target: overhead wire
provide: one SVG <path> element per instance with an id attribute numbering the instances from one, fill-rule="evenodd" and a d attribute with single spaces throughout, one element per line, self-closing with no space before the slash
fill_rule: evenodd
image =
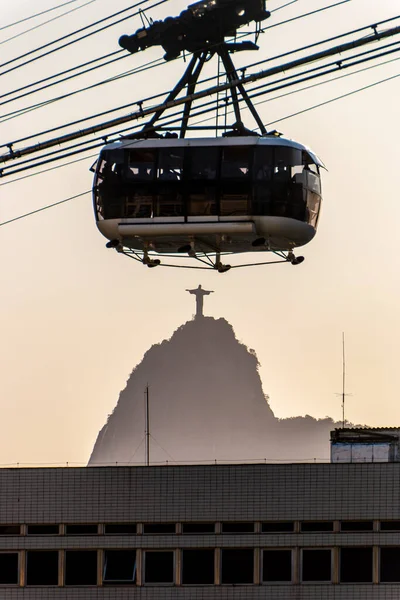
<path id="1" fill-rule="evenodd" d="M 262 33 L 271 27 L 275 27 L 303 18 L 310 16 L 348 2 L 352 0 L 343 0 L 310 12 L 299 15 L 293 18 L 273 25 L 273 26 L 262 28 L 259 33 Z M 103 65 L 99 65 L 82 73 L 77 73 L 76 75 L 69 78 L 54 82 L 42 88 L 39 88 L 28 93 L 6 101 L 1 103 L 0 106 L 31 94 L 53 86 L 63 82 L 68 79 L 72 79 L 82 74 L 105 66 L 110 63 L 106 63 Z M 13 115 L 14 118 L 26 113 L 43 107 L 46 106 L 49 101 L 43 101 L 21 109 L 5 116 Z M 60 101 L 77 94 L 92 89 L 92 86 L 88 86 L 74 91 L 69 94 L 64 95 L 51 99 L 52 102 Z M 110 78 L 93 85 L 98 86 L 107 84 L 114 81 L 119 78 L 127 77 L 133 74 L 130 70 L 120 74 L 115 78 Z M 242 33 L 236 36 L 237 40 L 248 35 L 247 31 L 246 33 Z M 155 66 L 161 66 L 163 62 L 160 58 L 160 62 Z M 259 63 L 266 62 L 273 59 L 267 59 Z M 58 77 L 58 73 L 50 78 Z M 12 94 L 15 92 L 8 92 L 7 96 Z M 113 62 L 120 59 L 116 59 L 109 62 Z M 128 57 L 129 53 L 123 56 Z M 319 42 L 321 45 L 323 42 Z M 121 53 L 122 51 L 116 51 Z M 101 60 L 101 58 L 95 60 Z M 29 85 L 35 85 L 34 83 Z M 4 96 L 0 96 L 1 99 Z"/>
<path id="2" fill-rule="evenodd" d="M 10 28 L 15 26 L 43 15 L 53 11 L 59 9 L 76 2 L 81 0 L 69 0 L 61 4 L 44 10 L 37 13 L 8 24 L 0 27 L 0 31 Z"/>
<path id="3" fill-rule="evenodd" d="M 74 155 L 90 151 L 103 145 L 104 143 L 104 137 L 100 137 L 92 142 L 81 142 L 65 149 L 60 149 L 48 153 L 43 156 L 26 159 L 4 169 L 11 169 L 6 175 L 11 175 L 67 158 Z M 253 100 L 254 98 L 265 95 L 267 93 L 272 93 L 283 88 L 297 85 L 312 78 L 311 76 L 293 81 L 284 81 L 291 78 L 283 78 L 281 85 L 276 85 L 279 81 L 268 85 L 274 86 L 270 90 L 254 93 L 259 89 L 258 87 L 248 90 L 249 97 Z M 391 61 L 387 61 L 361 69 L 347 74 L 343 74 L 339 77 L 326 80 L 299 90 L 294 90 L 284 95 L 289 95 L 316 86 L 329 83 L 341 78 L 369 70 L 400 59 L 398 58 Z M 191 118 L 194 119 L 207 113 L 215 111 L 215 101 L 211 100 L 197 107 Z M 181 117 L 181 111 L 174 114 L 169 114 L 162 117 L 159 121 L 168 120 L 164 127 L 172 129 L 172 125 L 180 121 Z M 365 59 L 361 59 L 354 65 L 346 65 L 336 68 L 340 70 L 365 62 Z M 271 101 L 283 96 L 278 96 L 256 103 L 256 105 Z M 117 132 L 113 132 L 113 136 L 119 135 L 123 134 L 126 130 L 120 130 Z M 210 119 L 205 119 L 193 123 L 193 125 L 206 122 Z M 225 99 L 220 99 L 221 106 L 225 105 Z M 324 72 L 316 76 L 323 76 L 328 74 Z M 378 57 L 369 57 L 368 60 L 372 60 Z M 229 101 L 229 107 L 233 103 Z M 30 165 L 34 161 L 34 166 Z M 129 131 L 133 130 L 130 126 Z M 58 154 L 63 153 L 61 157 Z M 211 106 L 210 109 L 205 107 Z M 400 51 L 400 47 L 396 51 Z"/>
<path id="4" fill-rule="evenodd" d="M 243 68 L 249 69 L 248 68 L 276 60 L 292 54 L 300 52 L 346 36 L 371 28 L 371 26 L 367 26 L 321 41 L 303 47 L 299 49 L 293 50 L 277 56 L 259 61 Z M 30 111 L 47 105 L 51 101 L 43 101 L 43 102 L 3 115 L 3 118 L 0 123 L 11 118 L 15 118 Z M 141 68 L 140 70 L 134 69 L 118 75 L 117 78 L 128 76 L 140 72 Z M 147 67 L 152 68 L 155 66 L 159 66 L 163 61 L 160 64 L 157 60 L 143 66 L 143 71 Z M 397 17 L 382 21 L 374 26 L 377 27 L 382 24 L 396 19 Z M 68 95 L 64 95 L 53 100 L 55 101 L 69 97 Z M 324 11 L 337 5 L 334 4 L 324 8 Z M 312 14 L 312 13 L 301 14 L 298 18 Z M 71 92 L 70 96 L 83 90 L 78 90 L 78 92 Z M 114 80 L 113 78 L 106 80 L 107 83 Z M 210 78 L 202 81 L 209 81 L 215 78 Z M 101 85 L 106 82 L 102 82 L 93 85 Z M 93 86 L 88 86 L 85 90 L 91 89 Z M 160 94 L 153 97 L 152 99 L 160 96 Z M 0 105 L 5 104 L 6 103 L 0 103 Z M 90 117 L 84 119 L 88 120 Z M 115 111 L 119 110 L 118 107 Z"/>
<path id="5" fill-rule="evenodd" d="M 86 191 L 62 200 L 45 206 L 40 208 L 7 220 L 2 222 L 0 222 L 0 226 L 4 226 L 25 218 L 34 214 L 39 213 L 59 205 L 64 204 L 75 199 L 83 196 L 91 192 L 91 190 Z"/>
<path id="6" fill-rule="evenodd" d="M 128 8 L 124 9 L 97 21 L 63 36 L 7 61 L 4 63 L 0 64 L 0 69 L 47 48 L 59 42 L 70 38 L 89 29 L 105 22 L 114 17 L 138 7 L 151 1 L 149 0 L 141 0 Z M 143 11 L 138 11 L 123 17 L 94 31 L 87 33 L 76 39 L 72 40 L 62 45 L 47 51 L 22 63 L 17 65 L 2 72 L 0 72 L 0 76 L 11 72 L 56 52 L 103 31 L 139 14 Z M 159 0 L 147 8 L 150 9 L 159 6 L 170 0 Z"/>
<path id="7" fill-rule="evenodd" d="M 19 33 L 12 36 L 4 40 L 0 41 L 0 45 L 7 43 L 24 35 L 40 28 L 52 22 L 70 14 L 80 9 L 97 1 L 98 0 L 88 0 L 80 6 L 71 9 L 46 21 L 45 21 Z"/>
<path id="8" fill-rule="evenodd" d="M 80 137 L 84 137 L 124 123 L 142 118 L 159 110 L 159 106 L 156 106 L 125 115 L 116 119 L 110 120 L 100 124 L 83 129 L 78 132 L 68 134 L 17 151 L 16 153 L 3 156 L 0 158 L 4 161 L 27 154 L 43 150 L 55 145 L 69 142 Z M 357 48 L 379 38 L 374 35 L 367 38 L 358 39 L 330 49 L 295 60 L 291 62 L 244 77 L 240 81 L 241 84 L 248 83 L 252 83 L 256 81 L 303 65 L 318 60 L 324 59 L 335 54 Z M 189 97 L 179 98 L 169 103 L 170 108 L 214 94 L 217 90 L 214 85 L 214 87 L 194 93 Z M 400 26 L 378 34 L 381 39 L 400 33 Z M 218 90 L 227 90 L 238 83 L 231 82 L 218 87 Z M 336 63 L 343 63 L 343 60 Z"/>

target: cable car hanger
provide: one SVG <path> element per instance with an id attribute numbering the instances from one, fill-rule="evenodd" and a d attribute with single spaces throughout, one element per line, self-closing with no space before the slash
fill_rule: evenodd
<path id="1" fill-rule="evenodd" d="M 241 81 L 231 58 L 233 52 L 259 49 L 254 42 L 228 42 L 224 40 L 235 36 L 238 28 L 255 20 L 257 38 L 260 22 L 271 15 L 265 8 L 265 0 L 206 0 L 191 5 L 177 17 L 154 22 L 118 39 L 120 46 L 132 53 L 160 44 L 165 50 L 164 59 L 168 62 L 187 50 L 193 55 L 182 77 L 140 132 L 128 135 L 102 149 L 95 168 L 93 198 L 97 227 L 108 240 L 106 245 L 152 268 L 158 265 L 181 268 L 213 269 L 221 273 L 235 267 L 286 262 L 296 265 L 303 261 L 304 257 L 294 255 L 294 248 L 308 243 L 315 236 L 321 201 L 319 169 L 323 164 L 310 150 L 301 144 L 281 137 L 276 131 L 268 133 Z M 227 78 L 235 120 L 232 126 L 225 125 L 222 137 L 186 138 L 196 86 L 204 66 L 214 55 L 219 58 Z M 158 121 L 179 95 L 187 91 L 178 134 L 159 126 Z M 274 260 L 234 265 L 223 262 L 234 254 L 269 251 Z M 260 134 L 246 128 L 241 117 L 240 102 L 244 103 L 257 124 Z M 203 128 L 218 132 L 218 123 Z"/>

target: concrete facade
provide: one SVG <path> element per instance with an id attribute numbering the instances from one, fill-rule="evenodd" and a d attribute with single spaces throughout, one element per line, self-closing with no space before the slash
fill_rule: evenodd
<path id="1" fill-rule="evenodd" d="M 380 583 L 381 548 L 400 548 L 400 463 L 368 464 L 273 464 L 147 467 L 115 467 L 23 469 L 0 469 L 0 528 L 9 525 L 20 526 L 19 534 L 0 534 L 0 553 L 19 553 L 19 585 L 0 585 L 0 598 L 6 600 L 38 600 L 70 598 L 76 600 L 141 598 L 151 600 L 196 599 L 200 600 L 257 599 L 285 600 L 396 599 L 400 598 L 400 583 Z M 214 551 L 215 569 L 215 585 L 181 585 L 181 560 L 184 549 L 208 549 Z M 136 549 L 137 572 L 135 585 L 103 586 L 102 573 L 105 551 Z M 98 559 L 97 586 L 64 586 L 65 551 L 97 550 Z M 27 553 L 34 550 L 58 551 L 59 569 L 58 586 L 27 585 L 26 574 Z M 225 549 L 248 549 L 254 559 L 254 578 L 251 584 L 221 584 L 221 555 Z M 342 548 L 368 548 L 371 555 L 371 583 L 340 583 L 340 559 Z M 262 552 L 273 549 L 291 550 L 292 583 L 262 583 Z M 174 584 L 146 584 L 143 568 L 144 558 L 149 550 L 172 551 L 174 560 Z M 304 550 L 329 549 L 332 557 L 331 582 L 315 583 L 302 581 L 301 563 Z M 182 534 L 183 523 L 214 522 L 215 534 Z M 115 523 L 136 523 L 136 535 L 111 535 L 105 533 L 105 525 Z M 254 524 L 254 533 L 222 533 L 221 523 L 236 522 Z M 175 534 L 143 534 L 143 524 L 174 523 Z M 97 535 L 66 535 L 67 524 L 96 524 Z M 293 522 L 293 533 L 262 533 L 262 523 Z M 58 525 L 57 535 L 29 535 L 28 525 Z M 342 522 L 367 521 L 372 528 L 368 531 L 341 531 Z M 305 522 L 332 522 L 332 531 L 302 531 Z M 381 530 L 383 521 L 392 521 L 394 530 Z"/>

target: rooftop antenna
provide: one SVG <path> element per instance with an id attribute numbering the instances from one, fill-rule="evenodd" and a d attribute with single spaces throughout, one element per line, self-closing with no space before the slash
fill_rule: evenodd
<path id="1" fill-rule="evenodd" d="M 146 466 L 150 466 L 150 432 L 149 409 L 149 386 L 147 383 L 145 390 L 145 442 L 146 440 L 145 449 L 145 462 Z"/>
<path id="2" fill-rule="evenodd" d="M 345 365 L 345 335 L 343 331 L 342 333 L 342 427 L 344 430 L 345 424 L 345 395 L 346 397 L 345 388 L 345 378 L 346 374 Z"/>
<path id="3" fill-rule="evenodd" d="M 353 394 L 346 393 L 346 372 L 345 349 L 345 335 L 342 331 L 342 391 L 340 394 L 338 393 L 335 395 L 342 397 L 342 428 L 345 429 L 345 400 L 346 396 L 350 396 Z"/>

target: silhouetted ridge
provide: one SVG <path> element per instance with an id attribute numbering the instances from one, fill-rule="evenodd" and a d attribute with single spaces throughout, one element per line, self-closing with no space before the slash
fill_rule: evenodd
<path id="1" fill-rule="evenodd" d="M 139 365 L 133 370 L 113 412 L 99 434 L 88 464 L 118 462 L 144 462 L 145 405 L 143 393 L 148 382 L 150 393 L 151 462 L 222 460 L 245 460 L 263 458 L 292 458 L 298 456 L 298 448 L 294 448 L 293 439 L 297 437 L 290 424 L 275 418 L 264 393 L 258 371 L 257 355 L 236 339 L 232 326 L 224 318 L 201 317 L 188 322 L 177 329 L 170 339 L 152 346 L 145 354 Z M 310 456 L 322 457 L 327 455 L 329 432 L 333 425 L 332 420 L 323 427 L 326 446 L 323 455 L 315 453 L 309 429 L 318 422 L 309 417 L 307 421 L 307 440 L 303 453 L 314 451 Z M 288 444 L 280 437 L 280 429 L 288 430 Z"/>

